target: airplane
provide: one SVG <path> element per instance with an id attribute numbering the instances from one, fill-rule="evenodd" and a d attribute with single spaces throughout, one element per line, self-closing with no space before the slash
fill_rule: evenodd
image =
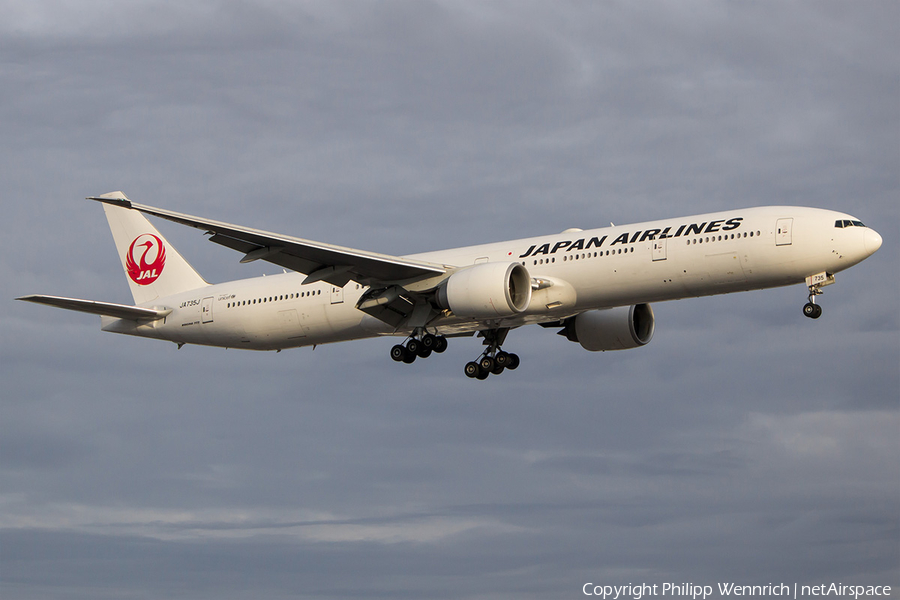
<path id="1" fill-rule="evenodd" d="M 558 334 L 592 352 L 638 348 L 650 342 L 656 327 L 651 303 L 806 283 L 809 297 L 802 314 L 816 320 L 823 312 L 816 299 L 835 279 L 835 274 L 864 260 L 880 248 L 883 237 L 854 217 L 830 210 L 788 206 L 757 207 L 588 230 L 573 228 L 556 234 L 403 256 L 393 256 L 317 242 L 188 215 L 136 203 L 119 191 L 88 198 L 102 203 L 134 300 L 134 305 L 43 295 L 22 296 L 20 300 L 100 315 L 103 331 L 189 344 L 271 351 L 382 336 L 406 337 L 389 351 L 393 361 L 408 363 L 446 350 L 449 338 L 477 335 L 484 339 L 482 355 L 465 365 L 464 375 L 480 380 L 519 367 L 519 356 L 501 349 L 510 330 L 532 324 L 558 329 Z M 282 267 L 284 273 L 209 285 L 151 223 L 145 214 L 206 231 L 211 241 L 242 253 L 241 263 L 263 260 Z"/>

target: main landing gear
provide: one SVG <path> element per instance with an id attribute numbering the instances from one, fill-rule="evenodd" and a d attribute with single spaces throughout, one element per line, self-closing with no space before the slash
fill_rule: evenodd
<path id="1" fill-rule="evenodd" d="M 500 348 L 510 328 L 499 328 L 481 331 L 479 335 L 484 338 L 485 350 L 477 360 L 466 364 L 464 371 L 468 377 L 483 380 L 492 374 L 499 374 L 507 369 L 514 370 L 519 366 L 520 362 L 518 355 L 505 352 Z M 418 358 L 428 358 L 433 352 L 442 353 L 447 349 L 447 340 L 445 336 L 431 334 L 423 329 L 416 329 L 404 344 L 398 344 L 392 347 L 390 353 L 392 359 L 397 362 L 412 363 Z"/>
<path id="2" fill-rule="evenodd" d="M 441 353 L 447 349 L 448 343 L 446 337 L 439 335 L 435 335 L 425 332 L 422 333 L 414 332 L 413 336 L 408 339 L 405 345 L 400 344 L 393 346 L 390 353 L 391 357 L 394 361 L 410 364 L 414 362 L 416 358 L 426 358 L 430 356 L 432 352 Z"/>
<path id="3" fill-rule="evenodd" d="M 482 380 L 486 379 L 490 374 L 500 374 L 506 369 L 514 370 L 519 366 L 520 362 L 518 355 L 502 351 L 500 347 L 504 341 L 509 330 L 507 327 L 480 332 L 485 339 L 484 343 L 487 347 L 480 357 L 475 361 L 467 363 L 464 370 L 467 377 Z"/>

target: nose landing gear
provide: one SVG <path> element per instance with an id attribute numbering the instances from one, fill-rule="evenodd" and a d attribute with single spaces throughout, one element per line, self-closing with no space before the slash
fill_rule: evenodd
<path id="1" fill-rule="evenodd" d="M 807 318 L 818 319 L 822 314 L 823 310 L 821 306 L 815 303 L 816 296 L 823 294 L 822 287 L 833 284 L 835 280 L 833 274 L 823 272 L 806 278 L 806 283 L 809 290 L 808 302 L 803 306 L 803 313 Z"/>

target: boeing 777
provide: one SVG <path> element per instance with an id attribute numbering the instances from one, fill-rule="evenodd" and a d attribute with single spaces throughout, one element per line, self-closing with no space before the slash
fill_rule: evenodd
<path id="1" fill-rule="evenodd" d="M 518 355 L 501 350 L 510 330 L 531 324 L 548 327 L 590 351 L 622 350 L 646 345 L 654 335 L 655 319 L 650 303 L 805 283 L 809 293 L 802 313 L 815 320 L 823 313 L 816 299 L 838 272 L 857 264 L 880 249 L 882 237 L 853 216 L 829 210 L 786 206 L 759 207 L 590 230 L 570 229 L 557 234 L 406 256 L 393 256 L 322 243 L 201 218 L 131 202 L 121 191 L 90 198 L 102 204 L 135 302 L 129 305 L 34 294 L 17 299 L 101 315 L 101 330 L 186 344 L 262 350 L 277 350 L 381 336 L 397 336 L 407 338 L 390 349 L 393 360 L 408 363 L 446 350 L 448 337 L 482 336 L 484 351 L 464 367 L 466 376 L 481 379 L 519 366 Z M 241 263 L 262 260 L 284 267 L 284 274 L 213 284 L 206 282 L 143 215 L 147 214 L 206 231 L 211 241 L 242 253 Z"/>

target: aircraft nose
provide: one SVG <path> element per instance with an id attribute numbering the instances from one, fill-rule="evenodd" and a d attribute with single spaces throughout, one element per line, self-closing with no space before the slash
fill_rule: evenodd
<path id="1" fill-rule="evenodd" d="M 881 247 L 883 240 L 881 236 L 877 232 L 872 229 L 867 229 L 864 238 L 864 245 L 867 252 L 870 255 L 877 251 Z"/>

